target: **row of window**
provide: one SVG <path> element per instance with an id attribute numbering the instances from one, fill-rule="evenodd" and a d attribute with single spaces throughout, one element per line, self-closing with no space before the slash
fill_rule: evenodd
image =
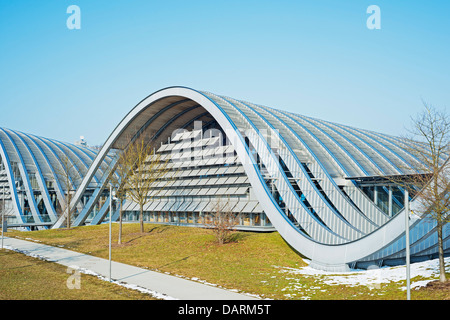
<path id="1" fill-rule="evenodd" d="M 209 213 L 203 212 L 144 212 L 143 217 L 145 222 L 165 223 L 172 224 L 179 224 L 206 225 L 210 223 L 211 217 Z M 240 213 L 237 217 L 237 227 L 241 226 L 250 227 L 273 227 L 270 221 L 264 213 Z M 139 211 L 125 211 L 123 214 L 123 221 L 139 221 Z"/>

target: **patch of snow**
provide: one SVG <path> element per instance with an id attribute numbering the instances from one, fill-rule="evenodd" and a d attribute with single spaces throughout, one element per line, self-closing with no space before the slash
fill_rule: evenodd
<path id="1" fill-rule="evenodd" d="M 428 283 L 429 282 L 431 281 L 429 280 L 421 280 L 423 281 L 418 281 L 411 283 L 411 288 L 414 289 L 412 288 L 419 289 L 421 287 L 425 287 Z M 404 290 L 406 290 L 406 285 L 405 288 Z"/>
<path id="2" fill-rule="evenodd" d="M 345 273 L 339 272 L 330 272 L 314 269 L 308 266 L 300 268 L 276 267 L 280 268 L 280 272 L 292 275 L 300 275 L 320 277 L 322 282 L 329 285 L 338 285 L 357 286 L 362 285 L 371 287 L 383 283 L 406 281 L 406 266 L 387 267 L 365 270 L 356 270 Z M 411 287 L 425 286 L 429 282 L 435 280 L 439 274 L 439 263 L 438 259 L 410 264 L 410 278 L 421 277 L 429 279 L 415 282 Z M 445 261 L 446 267 L 450 267 L 450 258 L 446 258 Z"/>

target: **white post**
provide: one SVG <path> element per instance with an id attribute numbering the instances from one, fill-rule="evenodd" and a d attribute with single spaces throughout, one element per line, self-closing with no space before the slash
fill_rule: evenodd
<path id="1" fill-rule="evenodd" d="M 112 185 L 110 185 L 110 195 L 109 214 L 109 280 L 111 283 L 111 246 L 112 238 L 111 234 L 112 218 Z"/>
<path id="2" fill-rule="evenodd" d="M 4 246 L 4 227 L 5 223 L 4 221 L 5 203 L 5 185 L 3 185 L 3 193 L 2 197 L 3 201 L 2 210 L 2 226 L 1 224 L 2 232 L 1 247 L 3 250 Z"/>
<path id="3" fill-rule="evenodd" d="M 388 213 L 389 217 L 392 217 L 393 211 L 393 193 L 392 186 L 389 186 L 388 201 Z"/>
<path id="4" fill-rule="evenodd" d="M 405 213 L 405 233 L 406 263 L 406 278 L 407 296 L 407 300 L 410 300 L 411 296 L 410 289 L 410 249 L 409 228 L 409 215 L 410 211 L 409 204 L 409 194 L 407 189 L 405 187 L 405 201 L 404 199 L 405 205 L 404 204 L 405 208 L 404 207 Z"/>

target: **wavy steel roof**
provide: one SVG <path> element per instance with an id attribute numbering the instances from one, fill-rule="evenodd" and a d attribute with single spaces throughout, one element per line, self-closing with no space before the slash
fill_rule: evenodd
<path id="1" fill-rule="evenodd" d="M 84 178 L 87 171 L 96 156 L 96 152 L 92 149 L 58 141 L 0 127 L 0 154 L 6 167 L 7 185 L 10 191 L 15 214 L 19 221 L 25 223 L 22 206 L 18 196 L 18 186 L 20 185 L 28 200 L 28 204 L 35 223 L 43 222 L 43 217 L 38 209 L 38 205 L 33 192 L 38 191 L 42 197 L 46 211 L 51 221 L 56 222 L 59 215 L 55 206 L 50 198 L 48 181 L 53 183 L 51 188 L 56 193 L 59 207 L 63 207 L 65 197 L 67 192 L 63 176 L 64 169 L 63 162 L 66 156 L 75 169 L 70 171 L 71 183 L 71 189 L 76 189 Z M 97 172 L 92 178 L 88 188 L 94 189 L 98 187 L 99 180 L 107 169 L 112 158 L 107 156 L 102 162 Z M 37 182 L 38 188 L 32 186 L 32 180 Z M 12 163 L 17 164 L 15 173 Z"/>
<path id="2" fill-rule="evenodd" d="M 340 268 L 344 265 L 357 261 L 386 259 L 390 257 L 401 257 L 404 244 L 404 211 L 391 218 L 369 199 L 364 193 L 344 178 L 415 173 L 418 161 L 399 138 L 287 112 L 248 102 L 183 87 L 171 87 L 157 91 L 143 100 L 126 115 L 111 134 L 96 158 L 92 152 L 69 145 L 2 129 L 0 135 L 3 147 L 13 160 L 42 168 L 49 174 L 53 174 L 51 168 L 58 165 L 58 154 L 65 153 L 86 162 L 84 176 L 71 205 L 76 206 L 87 188 L 94 181 L 102 187 L 106 184 L 101 171 L 112 161 L 106 157 L 111 149 L 121 149 L 129 136 L 145 133 L 156 141 L 165 141 L 176 128 L 189 128 L 195 120 L 216 121 L 223 129 L 234 146 L 261 204 L 272 223 L 286 240 L 297 250 L 313 260 L 314 266 L 326 268 Z M 412 234 L 417 236 L 412 254 L 434 253 L 436 249 L 433 232 L 434 225 L 420 220 L 413 220 Z M 289 219 L 276 203 L 266 183 L 267 174 L 295 220 Z M 257 153 L 265 169 L 264 173 L 255 162 L 252 151 Z M 82 222 L 89 210 L 79 216 L 78 222 Z M 64 217 L 60 217 L 54 227 L 60 227 Z M 39 155 L 34 161 L 31 152 Z M 446 245 L 449 241 L 449 236 L 446 232 Z M 12 153 L 13 148 L 21 148 Z"/>

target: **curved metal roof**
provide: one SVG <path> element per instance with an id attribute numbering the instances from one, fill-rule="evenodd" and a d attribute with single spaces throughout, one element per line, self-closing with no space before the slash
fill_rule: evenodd
<path id="1" fill-rule="evenodd" d="M 191 127 L 194 120 L 216 121 L 232 144 L 243 166 L 260 204 L 274 226 L 291 246 L 311 260 L 314 266 L 329 269 L 340 269 L 355 262 L 372 261 L 401 257 L 404 249 L 405 213 L 403 209 L 392 217 L 348 177 L 366 177 L 418 173 L 414 170 L 418 161 L 399 138 L 279 110 L 261 105 L 184 87 L 170 87 L 158 91 L 145 98 L 126 115 L 113 131 L 97 155 L 89 150 L 4 129 L 0 130 L 0 138 L 3 158 L 18 163 L 22 176 L 28 167 L 41 168 L 36 175 L 38 181 L 44 182 L 40 175 L 55 175 L 53 168 L 58 165 L 59 154 L 67 154 L 84 168 L 78 172 L 82 178 L 72 201 L 72 208 L 77 205 L 85 192 L 93 183 L 101 190 L 107 183 L 104 173 L 113 162 L 107 155 L 113 149 L 123 149 L 130 136 L 141 135 L 158 142 L 167 140 L 175 129 Z M 411 219 L 411 233 L 415 235 L 412 254 L 436 253 L 436 241 L 432 240 L 434 226 L 419 219 Z M 285 204 L 283 211 L 275 200 L 267 184 L 269 178 Z M 87 211 L 82 211 L 78 216 L 79 223 L 86 218 Z M 53 226 L 60 227 L 65 219 L 62 215 Z M 447 249 L 450 241 L 448 231 L 445 242 Z M 27 193 L 31 188 L 25 180 L 24 185 Z M 258 155 L 259 163 L 255 161 L 254 153 Z"/>
<path id="2" fill-rule="evenodd" d="M 60 215 L 59 211 L 64 207 L 67 188 L 76 189 L 83 179 L 89 167 L 95 158 L 97 153 L 95 150 L 88 148 L 41 137 L 0 127 L 0 155 L 5 168 L 3 174 L 7 179 L 3 184 L 9 195 L 13 208 L 13 212 L 18 222 L 23 224 L 30 223 L 26 218 L 25 209 L 32 213 L 32 224 L 42 227 L 45 222 L 55 223 Z M 109 156 L 102 160 L 98 170 L 91 178 L 87 188 L 93 191 L 99 187 L 99 180 L 110 165 L 111 157 Z M 68 161 L 73 169 L 69 171 L 70 181 L 70 187 L 64 183 L 64 161 Z M 19 200 L 19 193 L 24 194 L 24 200 Z M 43 209 L 39 209 L 39 202 L 42 202 Z M 7 198 L 2 189 L 2 198 Z M 39 198 L 35 195 L 39 193 Z M 24 206 L 26 200 L 26 209 Z"/>

